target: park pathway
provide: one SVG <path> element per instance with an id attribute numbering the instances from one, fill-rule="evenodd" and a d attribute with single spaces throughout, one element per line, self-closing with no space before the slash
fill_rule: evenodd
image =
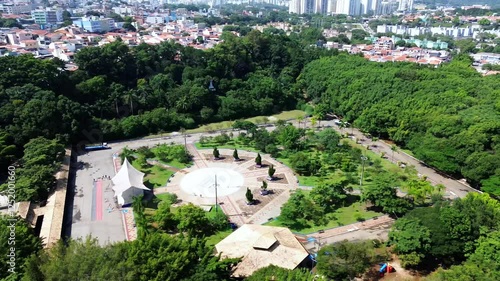
<path id="1" fill-rule="evenodd" d="M 269 221 L 270 218 L 274 218 L 280 215 L 281 210 L 281 206 L 287 202 L 290 197 L 290 190 L 284 190 L 280 195 L 275 198 L 264 207 L 258 211 L 251 217 L 247 221 L 247 223 L 258 224 L 263 224 Z"/>
<path id="2" fill-rule="evenodd" d="M 231 222 L 232 222 L 239 226 L 242 226 L 245 222 L 242 211 L 238 208 L 237 204 L 235 204 L 232 200 L 230 196 L 225 196 L 218 199 L 218 203 L 219 205 L 222 209 Z"/>
<path id="3" fill-rule="evenodd" d="M 194 165 L 198 168 L 204 168 L 208 167 L 208 166 L 205 159 L 203 155 L 198 151 L 193 143 L 189 143 L 191 144 L 187 144 L 187 149 L 189 153 L 193 156 L 193 160 L 192 158 Z"/>

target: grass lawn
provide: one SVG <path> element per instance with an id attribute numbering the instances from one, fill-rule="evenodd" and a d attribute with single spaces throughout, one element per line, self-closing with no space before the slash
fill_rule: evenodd
<path id="1" fill-rule="evenodd" d="M 366 203 L 358 201 L 346 207 L 342 207 L 338 209 L 334 212 L 336 220 L 330 220 L 328 224 L 319 226 L 313 226 L 308 228 L 300 229 L 290 229 L 294 232 L 298 232 L 303 234 L 307 234 L 311 233 L 316 232 L 322 229 L 328 229 L 345 225 L 346 225 L 358 222 L 357 217 L 358 216 L 366 220 L 374 217 L 384 215 L 381 213 L 366 210 Z M 278 218 L 265 224 L 265 225 L 276 226 L 283 226 Z"/>
<path id="2" fill-rule="evenodd" d="M 169 194 L 167 193 L 163 193 L 161 194 L 157 194 L 155 195 L 157 199 L 162 201 L 167 199 L 169 196 Z"/>
<path id="3" fill-rule="evenodd" d="M 152 166 L 148 165 L 148 168 L 142 168 L 136 159 L 131 163 L 135 168 L 144 173 L 145 173 L 144 181 L 144 185 L 149 188 L 155 188 L 165 186 L 168 180 L 174 172 L 163 168 L 156 165 Z"/>
<path id="4" fill-rule="evenodd" d="M 314 176 L 305 176 L 297 175 L 297 177 L 301 186 L 310 186 L 314 187 L 315 186 L 323 179 L 322 177 Z"/>
<path id="5" fill-rule="evenodd" d="M 186 168 L 188 165 L 192 165 L 192 162 L 188 164 L 186 164 L 182 163 L 175 159 L 174 160 L 167 162 L 159 161 L 162 163 L 169 166 L 180 169 Z"/>
<path id="6" fill-rule="evenodd" d="M 233 121 L 224 121 L 222 122 L 212 123 L 204 125 L 194 129 L 187 130 L 187 133 L 197 133 L 210 131 L 217 130 L 221 130 L 225 129 L 232 128 Z M 300 110 L 292 110 L 290 111 L 285 111 L 281 113 L 271 116 L 279 120 L 284 120 L 295 119 L 301 116 L 305 116 L 305 112 Z M 262 121 L 269 122 L 267 118 L 270 116 L 255 116 L 257 117 L 248 118 L 244 120 L 250 121 L 254 123 L 262 123 Z M 156 137 L 158 136 L 160 135 L 156 135 Z"/>
<path id="7" fill-rule="evenodd" d="M 220 144 L 214 142 L 202 144 L 198 142 L 195 143 L 195 147 L 200 150 L 201 149 L 212 149 L 216 147 L 219 149 L 233 149 L 237 148 L 239 150 L 245 150 L 255 152 L 260 152 L 251 146 L 245 145 L 237 142 L 237 141 L 232 140 L 227 143 L 222 145 L 218 145 Z"/>
<path id="8" fill-rule="evenodd" d="M 220 231 L 215 234 L 208 237 L 207 238 L 206 245 L 209 247 L 213 247 L 218 243 L 231 234 L 234 231 L 231 229 L 227 229 L 229 230 Z"/>

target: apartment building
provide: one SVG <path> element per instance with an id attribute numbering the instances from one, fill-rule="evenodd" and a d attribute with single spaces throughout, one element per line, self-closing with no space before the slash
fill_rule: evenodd
<path id="1" fill-rule="evenodd" d="M 0 13 L 3 14 L 30 14 L 32 9 L 33 8 L 31 4 L 23 4 L 19 5 L 15 4 L 11 4 L 3 3 L 5 4 L 0 4 Z"/>
<path id="2" fill-rule="evenodd" d="M 36 24 L 45 25 L 55 25 L 59 22 L 63 21 L 62 13 L 64 12 L 60 9 L 54 10 L 56 9 L 50 9 L 48 8 L 44 10 L 43 9 L 39 9 L 31 11 L 31 13 L 32 17 Z"/>
<path id="3" fill-rule="evenodd" d="M 77 26 L 82 28 L 87 31 L 92 33 L 97 32 L 95 33 L 106 32 L 115 29 L 115 24 L 114 19 L 101 17 L 92 16 L 90 17 L 84 17 L 80 19 L 74 20 L 73 23 Z"/>

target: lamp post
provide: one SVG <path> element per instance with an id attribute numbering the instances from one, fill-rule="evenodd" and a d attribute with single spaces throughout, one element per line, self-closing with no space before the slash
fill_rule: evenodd
<path id="1" fill-rule="evenodd" d="M 360 185 L 362 188 L 363 183 L 363 179 L 364 173 L 365 162 L 368 158 L 367 157 L 363 155 L 362 157 L 361 155 L 362 165 L 362 171 L 360 179 Z"/>
<path id="2" fill-rule="evenodd" d="M 217 190 L 218 186 L 217 181 L 217 177 L 215 174 L 215 209 L 216 213 L 218 209 L 217 210 L 218 202 Z"/>
<path id="3" fill-rule="evenodd" d="M 187 137 L 186 133 L 186 129 L 181 127 L 180 130 L 181 133 L 184 139 L 184 142 L 185 148 L 187 151 L 187 142 L 186 137 Z"/>

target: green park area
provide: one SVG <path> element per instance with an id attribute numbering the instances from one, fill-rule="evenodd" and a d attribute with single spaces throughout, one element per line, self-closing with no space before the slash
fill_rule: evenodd
<path id="1" fill-rule="evenodd" d="M 308 234 L 316 232 L 323 230 L 342 226 L 351 224 L 357 222 L 361 222 L 365 220 L 370 219 L 382 215 L 382 213 L 374 211 L 367 210 L 367 204 L 364 202 L 360 202 L 358 196 L 353 196 L 354 202 L 346 206 L 340 207 L 334 211 L 327 214 L 327 218 L 328 222 L 323 225 L 315 225 L 313 221 L 307 222 L 310 227 L 303 228 L 299 227 L 298 229 L 290 228 L 294 232 L 298 232 L 302 234 Z M 271 226 L 287 226 L 278 218 L 265 224 Z"/>
<path id="2" fill-rule="evenodd" d="M 133 150 L 125 148 L 120 155 L 122 159 L 127 158 L 135 168 L 144 173 L 145 173 L 144 184 L 151 189 L 165 186 L 169 179 L 175 172 L 192 164 L 191 158 L 185 149 L 185 147 L 181 145 L 160 144 L 152 148 L 143 147 Z"/>
<path id="3" fill-rule="evenodd" d="M 233 122 L 233 132 L 210 137 L 204 137 L 195 145 L 200 148 L 214 148 L 242 149 L 268 154 L 292 168 L 304 188 L 294 192 L 288 202 L 283 205 L 280 216 L 268 224 L 286 226 L 297 232 L 307 233 L 348 224 L 372 218 L 384 214 L 403 214 L 414 207 L 429 204 L 431 197 L 441 197 L 440 188 L 436 188 L 423 179 L 419 178 L 413 167 L 401 168 L 387 160 L 392 155 L 378 155 L 365 147 L 329 128 L 317 132 L 310 128 L 299 128 L 282 121 L 277 122 L 277 128 L 271 132 L 257 126 L 251 122 L 244 120 Z M 406 197 L 397 197 L 398 190 L 406 193 Z"/>
<path id="4" fill-rule="evenodd" d="M 171 234 L 176 234 L 185 233 L 195 237 L 204 238 L 207 246 L 212 247 L 226 237 L 233 231 L 226 216 L 220 207 L 210 206 L 208 211 L 204 208 L 191 204 L 175 205 L 179 202 L 176 194 L 171 193 L 158 194 L 153 201 L 145 202 L 142 197 L 137 197 L 133 204 L 134 213 L 139 232 L 143 231 L 148 232 L 161 232 Z"/>

